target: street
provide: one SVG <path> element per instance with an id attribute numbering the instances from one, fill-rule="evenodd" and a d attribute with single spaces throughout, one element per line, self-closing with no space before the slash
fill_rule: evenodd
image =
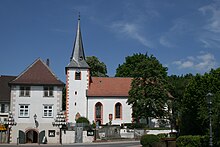
<path id="1" fill-rule="evenodd" d="M 78 144 L 80 143 L 72 144 L 66 144 L 60 145 L 44 144 L 39 144 L 41 145 L 35 144 L 19 144 L 18 146 L 14 144 L 0 144 L 0 147 L 19 147 L 17 146 L 22 147 L 35 147 L 40 146 L 45 147 L 43 146 L 48 147 L 73 147 L 71 146 L 76 147 L 113 147 L 111 146 L 118 147 L 141 147 L 140 142 L 141 141 L 123 141 L 121 142 L 108 142 L 102 143 L 104 142 L 100 143 L 86 143 Z"/>

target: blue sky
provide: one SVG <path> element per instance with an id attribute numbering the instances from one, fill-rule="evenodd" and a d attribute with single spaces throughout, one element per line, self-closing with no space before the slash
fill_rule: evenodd
<path id="1" fill-rule="evenodd" d="M 0 75 L 18 75 L 38 58 L 45 60 L 49 57 L 51 69 L 61 80 L 65 82 L 65 67 L 69 62 L 76 33 L 78 14 L 79 10 L 81 14 L 81 28 L 85 52 L 86 56 L 96 56 L 107 65 L 109 76 L 114 76 L 117 67 L 125 61 L 125 57 L 133 55 L 134 53 L 153 54 L 164 66 L 168 67 L 168 75 L 174 74 L 178 75 L 190 73 L 194 74 L 207 72 L 212 68 L 218 68 L 220 61 L 220 1 L 214 0 L 115 0 L 18 0 L 0 0 L 0 66 Z"/>

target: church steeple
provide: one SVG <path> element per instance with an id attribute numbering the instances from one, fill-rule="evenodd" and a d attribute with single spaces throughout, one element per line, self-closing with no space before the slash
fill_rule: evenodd
<path id="1" fill-rule="evenodd" d="M 83 45 L 81 32 L 80 25 L 80 13 L 78 19 L 77 31 L 74 44 L 72 54 L 70 58 L 70 62 L 68 66 L 66 67 L 81 68 L 89 68 L 89 65 L 86 63 L 84 50 Z"/>

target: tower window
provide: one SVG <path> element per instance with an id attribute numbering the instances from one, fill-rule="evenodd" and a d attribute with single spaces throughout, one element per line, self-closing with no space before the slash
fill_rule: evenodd
<path id="1" fill-rule="evenodd" d="M 81 80 L 81 72 L 75 72 L 75 80 Z"/>

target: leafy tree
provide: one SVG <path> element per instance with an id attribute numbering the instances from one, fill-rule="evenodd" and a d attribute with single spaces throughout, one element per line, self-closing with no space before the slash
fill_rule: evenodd
<path id="1" fill-rule="evenodd" d="M 147 53 L 146 55 L 142 54 L 138 53 L 140 54 L 134 54 L 133 56 L 129 56 L 125 58 L 125 62 L 121 65 L 119 64 L 118 68 L 116 70 L 116 75 L 114 76 L 119 77 L 141 77 L 143 74 L 142 70 L 145 66 L 142 64 L 143 65 L 139 65 L 148 58 Z"/>
<path id="2" fill-rule="evenodd" d="M 97 57 L 93 56 L 89 57 L 86 57 L 86 60 L 88 64 L 90 67 L 91 76 L 98 77 L 107 77 L 107 68 L 105 64 L 103 62 L 99 61 L 99 59 Z"/>
<path id="3" fill-rule="evenodd" d="M 127 76 L 134 77 L 133 81 L 132 79 L 131 89 L 129 92 L 129 97 L 127 101 L 128 104 L 132 106 L 133 113 L 132 114 L 136 121 L 138 121 L 142 118 L 148 120 L 148 117 L 159 118 L 163 118 L 161 117 L 167 116 L 168 112 L 166 108 L 167 108 L 168 95 L 167 86 L 167 68 L 162 66 L 158 60 L 152 55 L 151 56 L 140 54 L 134 54 L 133 56 L 127 57 L 126 58 L 126 62 L 118 67 L 117 71 L 116 76 Z"/>
<path id="4" fill-rule="evenodd" d="M 181 134 L 184 135 L 203 135 L 208 134 L 209 130 L 209 114 L 207 100 L 207 96 L 206 98 L 207 93 L 211 92 L 213 94 L 212 101 L 212 121 L 215 143 L 215 144 L 219 146 L 220 142 L 217 142 L 217 140 L 220 140 L 220 133 L 219 135 L 220 129 L 220 98 L 219 100 L 220 94 L 220 79 L 219 81 L 220 73 L 220 68 L 215 70 L 211 70 L 210 73 L 205 73 L 207 74 L 201 75 L 197 74 L 189 83 L 189 84 L 186 88 L 183 99 L 182 98 L 181 113 Z"/>
<path id="5" fill-rule="evenodd" d="M 174 98 L 171 104 L 172 110 L 172 117 L 170 121 L 171 121 L 171 127 L 177 129 L 175 130 L 179 131 L 180 115 L 181 101 L 183 98 L 183 97 L 186 87 L 191 79 L 194 77 L 192 74 L 185 74 L 187 75 L 175 76 L 177 75 L 172 75 L 168 77 L 169 88 L 169 92 L 171 93 Z"/>

